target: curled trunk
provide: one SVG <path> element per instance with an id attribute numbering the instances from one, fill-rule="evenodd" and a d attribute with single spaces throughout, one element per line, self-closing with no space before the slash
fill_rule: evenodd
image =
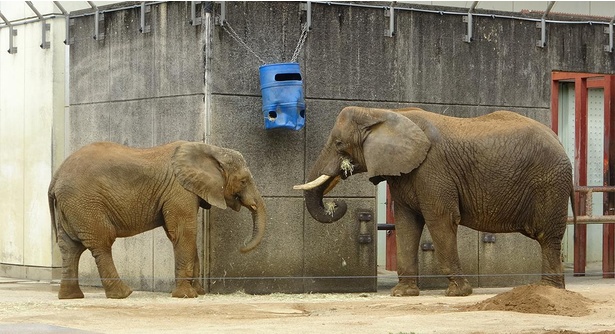
<path id="1" fill-rule="evenodd" d="M 311 216 L 316 220 L 322 223 L 331 223 L 336 221 L 343 217 L 347 210 L 347 206 L 345 202 L 341 200 L 335 200 L 332 202 L 325 204 L 323 202 L 323 197 L 326 189 L 328 189 L 332 182 L 336 181 L 335 177 L 330 177 L 326 182 L 312 189 L 304 191 L 304 196 L 306 207 Z"/>
<path id="2" fill-rule="evenodd" d="M 266 220 L 266 212 L 263 200 L 259 197 L 256 203 L 253 207 L 249 207 L 252 214 L 253 224 L 253 232 L 251 240 L 244 246 L 239 249 L 243 253 L 249 252 L 259 245 L 263 238 L 265 230 Z"/>

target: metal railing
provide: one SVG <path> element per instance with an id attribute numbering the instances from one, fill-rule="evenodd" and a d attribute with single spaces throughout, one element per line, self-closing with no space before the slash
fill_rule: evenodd
<path id="1" fill-rule="evenodd" d="M 585 215 L 577 215 L 576 220 L 576 224 L 594 224 L 615 223 L 615 215 L 605 215 L 595 216 L 592 214 L 593 208 L 593 201 L 592 196 L 594 192 L 604 192 L 615 193 L 615 186 L 575 186 L 575 193 L 583 193 L 584 195 L 580 200 L 584 203 Z M 567 220 L 568 224 L 574 224 L 573 216 L 569 216 Z M 613 211 L 612 207 L 609 211 Z"/>
<path id="2" fill-rule="evenodd" d="M 584 203 L 585 215 L 577 215 L 576 220 L 576 224 L 594 224 L 615 223 L 615 208 L 610 208 L 609 211 L 613 211 L 614 215 L 605 215 L 595 216 L 592 214 L 593 206 L 593 201 L 592 196 L 594 192 L 604 192 L 615 193 L 615 186 L 578 186 L 574 188 L 575 193 L 582 193 L 585 195 L 580 199 Z M 377 224 L 377 230 L 395 230 L 395 224 Z M 569 216 L 567 222 L 570 226 L 575 224 L 573 217 Z M 579 212 L 578 208 L 576 212 Z"/>

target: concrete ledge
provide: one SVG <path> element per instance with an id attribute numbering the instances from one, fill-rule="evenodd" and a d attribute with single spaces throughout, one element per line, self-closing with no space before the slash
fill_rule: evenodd
<path id="1" fill-rule="evenodd" d="M 0 263 L 0 276 L 15 278 L 35 280 L 45 280 L 50 281 L 59 280 L 61 277 L 61 267 L 49 267 L 29 266 L 9 264 Z"/>

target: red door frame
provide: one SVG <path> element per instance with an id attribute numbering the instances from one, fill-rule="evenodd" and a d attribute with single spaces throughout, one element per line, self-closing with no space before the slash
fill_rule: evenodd
<path id="1" fill-rule="evenodd" d="M 396 271 L 397 258 L 396 249 L 396 233 L 394 229 L 392 230 L 386 230 L 386 261 L 385 270 Z M 395 224 L 394 213 L 394 204 L 392 200 L 388 184 L 387 183 L 386 190 L 386 224 Z"/>
<path id="2" fill-rule="evenodd" d="M 559 88 L 561 82 L 574 82 L 575 90 L 575 147 L 574 162 L 575 186 L 587 186 L 587 120 L 588 106 L 587 96 L 589 88 L 604 88 L 604 186 L 612 185 L 615 180 L 611 175 L 610 168 L 610 142 L 615 143 L 614 133 L 611 132 L 612 122 L 611 114 L 614 106 L 615 75 L 561 72 L 554 71 L 552 75 L 551 88 L 551 127 L 554 132 L 558 133 L 559 101 Z M 614 278 L 615 263 L 614 259 L 615 249 L 614 239 L 615 231 L 615 224 L 603 224 L 603 249 L 602 264 L 603 278 Z M 573 263 L 575 276 L 585 276 L 586 256 L 587 230 L 584 224 L 574 225 L 574 258 Z M 580 204 L 581 198 L 575 193 L 575 206 L 577 215 L 584 215 L 585 206 Z M 608 194 L 604 192 L 604 202 L 613 201 Z M 603 208 L 603 214 L 610 215 L 607 204 Z"/>

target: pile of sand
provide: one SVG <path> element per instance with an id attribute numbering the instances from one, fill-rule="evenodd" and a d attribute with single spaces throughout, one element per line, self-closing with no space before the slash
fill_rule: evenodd
<path id="1" fill-rule="evenodd" d="M 529 313 L 578 317 L 590 314 L 590 306 L 593 302 L 578 293 L 549 286 L 537 285 L 532 284 L 517 287 L 507 292 L 499 294 L 474 305 L 467 307 L 464 311 L 484 311 L 489 310 L 512 311 L 524 313 Z"/>

